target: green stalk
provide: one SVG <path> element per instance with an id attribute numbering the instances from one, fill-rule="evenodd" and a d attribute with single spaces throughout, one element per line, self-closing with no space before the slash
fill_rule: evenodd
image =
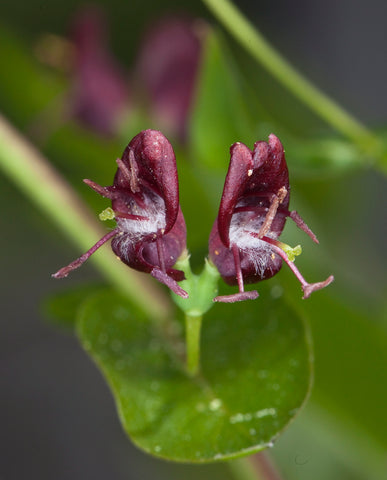
<path id="1" fill-rule="evenodd" d="M 260 474 L 256 472 L 252 465 L 250 463 L 248 459 L 249 457 L 239 459 L 230 461 L 227 464 L 231 471 L 235 479 L 236 480 L 265 480 Z"/>
<path id="2" fill-rule="evenodd" d="M 25 139 L 0 115 L 0 167 L 5 173 L 37 207 L 43 211 L 82 252 L 88 249 L 100 239 L 105 232 L 96 221 L 95 216 L 87 209 L 71 187 L 59 174 L 32 144 Z M 102 247 L 91 259 L 105 278 L 121 291 L 135 304 L 146 313 L 155 318 L 165 317 L 169 312 L 169 305 L 167 300 L 153 282 L 145 276 L 131 270 L 115 259 L 110 249 Z"/>
<path id="3" fill-rule="evenodd" d="M 189 375 L 194 376 L 199 373 L 200 367 L 200 336 L 202 320 L 202 316 L 194 316 L 187 314 L 185 318 L 186 336 L 186 365 Z"/>
<path id="4" fill-rule="evenodd" d="M 363 125 L 316 87 L 294 68 L 263 36 L 229 0 L 203 0 L 204 4 L 209 8 L 217 19 L 242 46 L 284 86 L 313 111 L 333 127 L 351 140 L 367 153 L 376 157 L 380 157 L 382 152 L 381 142 Z"/>

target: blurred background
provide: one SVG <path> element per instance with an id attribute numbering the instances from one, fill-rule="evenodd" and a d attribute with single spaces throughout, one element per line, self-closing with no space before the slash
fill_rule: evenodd
<path id="1" fill-rule="evenodd" d="M 98 29 L 82 22 L 83 3 L 75 0 L 64 2 L 33 0 L 21 3 L 7 1 L 0 4 L 0 112 L 38 146 L 97 213 L 107 205 L 82 186 L 81 178 L 90 178 L 102 184 L 109 183 L 114 173 L 114 161 L 134 134 L 144 127 L 160 128 L 174 139 L 189 167 L 192 154 L 191 141 L 196 135 L 190 127 L 205 38 L 211 28 L 219 34 L 243 95 L 256 121 L 255 137 L 264 139 L 273 127 L 284 134 L 292 183 L 292 202 L 321 239 L 319 248 L 303 242 L 304 254 L 297 262 L 307 278 L 324 278 L 333 272 L 336 284 L 304 304 L 291 274 L 282 270 L 280 284 L 294 290 L 297 302 L 310 319 L 316 352 L 315 385 L 309 404 L 270 452 L 284 479 L 362 480 L 387 478 L 386 377 L 387 327 L 385 238 L 387 233 L 386 210 L 386 180 L 377 168 L 366 167 L 366 160 L 348 154 L 348 165 L 324 156 L 324 148 L 340 138 L 282 88 L 230 39 L 200 1 L 126 2 L 115 0 L 97 2 Z M 111 395 L 101 375 L 71 334 L 65 334 L 46 322 L 41 306 L 45 297 L 66 287 L 102 280 L 91 265 L 86 265 L 64 285 L 51 279 L 50 274 L 77 256 L 77 251 L 8 179 L 0 174 L 0 221 L 2 325 L 0 340 L 0 478 L 6 480 L 34 478 L 63 480 L 87 478 L 120 480 L 126 479 L 233 478 L 226 465 L 184 466 L 158 461 L 136 449 L 122 431 Z M 386 3 L 381 1 L 288 0 L 254 2 L 245 0 L 234 2 L 281 52 L 311 80 L 382 137 L 386 138 L 387 95 L 387 44 L 385 38 Z M 186 28 L 179 38 L 189 54 L 176 53 L 171 65 L 183 54 L 182 80 L 150 59 L 158 47 L 158 59 L 168 59 L 168 34 L 158 33 L 160 18 L 173 30 L 177 16 Z M 190 203 L 190 196 L 182 193 L 182 205 L 191 230 L 188 244 L 199 264 L 206 251 L 206 239 L 214 217 L 212 210 L 203 220 Z M 245 138 L 231 138 L 225 149 L 224 169 L 212 171 L 217 199 L 228 163 L 228 145 L 237 140 L 252 142 L 248 133 Z M 95 76 L 112 96 L 110 105 L 99 104 L 88 82 Z M 311 171 L 291 154 L 291 145 L 307 161 L 306 143 L 321 163 Z M 285 231 L 288 244 L 299 242 L 299 233 L 290 225 Z M 99 113 L 106 121 L 93 124 Z M 176 90 L 184 101 L 174 99 Z"/>

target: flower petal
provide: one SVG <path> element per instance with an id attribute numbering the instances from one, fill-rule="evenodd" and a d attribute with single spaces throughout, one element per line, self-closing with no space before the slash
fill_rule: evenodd
<path id="1" fill-rule="evenodd" d="M 236 205 L 245 188 L 249 181 L 249 177 L 253 171 L 253 164 L 252 153 L 248 147 L 242 143 L 239 142 L 232 145 L 230 149 L 231 158 L 229 167 L 225 182 L 218 215 L 218 226 L 220 238 L 227 247 L 230 245 L 229 232 L 231 220 Z"/>

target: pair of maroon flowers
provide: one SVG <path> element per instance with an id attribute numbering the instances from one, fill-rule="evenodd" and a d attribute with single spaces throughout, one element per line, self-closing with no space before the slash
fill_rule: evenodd
<path id="1" fill-rule="evenodd" d="M 210 234 L 209 245 L 209 257 L 227 284 L 239 286 L 239 293 L 216 297 L 213 301 L 234 302 L 258 297 L 258 291 L 244 291 L 244 283 L 254 283 L 272 277 L 280 270 L 284 259 L 301 283 L 304 294 L 303 298 L 308 298 L 313 291 L 323 288 L 333 281 L 333 275 L 323 282 L 308 284 L 283 249 L 284 244 L 277 240 L 283 229 L 288 216 L 318 244 L 317 238 L 303 221 L 296 211 L 289 211 L 289 177 L 282 144 L 276 136 L 271 134 L 268 142 L 256 142 L 252 151 L 240 142 L 231 146 L 231 159 L 221 200 L 218 216 Z M 177 260 L 186 249 L 186 226 L 179 202 L 178 180 L 175 156 L 171 144 L 160 131 L 146 130 L 135 136 L 126 148 L 121 159 L 117 159 L 118 168 L 112 186 L 103 187 L 90 180 L 83 180 L 99 194 L 111 200 L 117 226 L 102 238 L 87 252 L 76 260 L 53 275 L 56 278 L 62 278 L 85 262 L 100 246 L 110 239 L 113 252 L 126 264 L 133 269 L 148 273 L 183 298 L 188 298 L 188 293 L 177 284 L 184 279 L 184 272 L 173 268 Z"/>

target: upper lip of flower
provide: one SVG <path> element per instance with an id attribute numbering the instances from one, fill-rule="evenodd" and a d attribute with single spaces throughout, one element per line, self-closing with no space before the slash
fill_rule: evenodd
<path id="1" fill-rule="evenodd" d="M 130 189 L 134 194 L 138 193 L 143 195 L 149 192 L 153 192 L 161 198 L 165 206 L 165 222 L 164 233 L 168 233 L 175 224 L 179 209 L 179 193 L 177 172 L 175 155 L 172 147 L 170 143 L 161 132 L 153 130 L 145 130 L 135 137 L 124 151 L 120 165 L 124 164 L 126 167 L 125 171 L 122 166 L 117 171 L 114 181 L 114 185 Z"/>
<path id="2" fill-rule="evenodd" d="M 253 153 L 245 144 L 238 142 L 230 148 L 231 160 L 225 183 L 218 214 L 218 222 L 219 236 L 226 247 L 230 247 L 230 229 L 233 219 L 236 220 L 235 215 L 245 212 L 255 213 L 255 217 L 264 218 L 264 212 L 268 210 L 273 196 L 277 194 L 281 188 L 286 188 L 286 194 L 281 203 L 281 211 L 286 212 L 289 202 L 289 187 L 288 172 L 281 143 L 275 135 L 271 134 L 269 138 L 269 143 L 263 142 L 255 142 Z M 285 222 L 285 218 L 280 222 L 278 216 L 274 231 L 278 236 L 281 232 Z"/>

